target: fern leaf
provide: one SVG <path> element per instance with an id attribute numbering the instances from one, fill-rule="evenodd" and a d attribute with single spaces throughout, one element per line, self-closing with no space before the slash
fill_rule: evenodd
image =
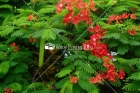
<path id="1" fill-rule="evenodd" d="M 22 29 L 20 30 L 14 31 L 14 33 L 10 36 L 15 37 L 19 37 L 23 35 L 23 34 L 27 31 Z"/>
<path id="2" fill-rule="evenodd" d="M 12 6 L 8 4 L 3 4 L 5 5 L 0 5 L 0 8 L 7 8 L 11 10 L 12 10 L 13 7 Z"/>
<path id="3" fill-rule="evenodd" d="M 62 79 L 57 83 L 55 84 L 56 88 L 62 88 L 62 87 L 65 83 L 68 79 L 69 81 L 69 76 L 66 77 Z"/>
<path id="4" fill-rule="evenodd" d="M 118 6 L 113 8 L 114 12 L 118 12 L 118 13 L 122 12 L 126 11 L 124 12 L 129 11 L 128 7 L 124 5 L 121 6 Z"/>
<path id="5" fill-rule="evenodd" d="M 79 77 L 78 84 L 83 90 L 89 91 L 93 91 L 91 90 L 96 89 L 98 91 L 96 87 L 94 86 L 96 85 L 94 85 L 89 82 L 87 82 L 89 81 L 84 79 L 80 78 Z"/>
<path id="6" fill-rule="evenodd" d="M 65 69 L 67 70 L 61 70 L 58 74 L 57 72 L 56 77 L 61 77 L 59 78 L 66 76 L 66 75 L 71 73 L 73 71 L 69 69 Z"/>
<path id="7" fill-rule="evenodd" d="M 127 51 L 128 53 L 129 47 L 128 45 L 120 45 L 117 50 L 117 54 L 118 53 L 122 55 L 126 53 Z"/>
<path id="8" fill-rule="evenodd" d="M 5 36 L 11 33 L 14 29 L 14 27 L 12 26 L 6 26 L 7 29 L 0 31 L 0 35 L 3 36 Z"/>
<path id="9" fill-rule="evenodd" d="M 13 73 L 17 74 L 20 73 L 25 73 L 28 69 L 28 65 L 24 63 L 21 63 L 17 65 L 16 66 L 13 70 Z"/>
<path id="10" fill-rule="evenodd" d="M 29 91 L 30 90 L 34 90 L 38 88 L 43 87 L 43 84 L 40 82 L 35 82 L 31 84 L 28 86 Z"/>
<path id="11" fill-rule="evenodd" d="M 80 67 L 78 68 L 90 74 L 95 74 L 97 72 L 88 64 L 84 64 Z"/>
<path id="12" fill-rule="evenodd" d="M 65 83 L 62 88 L 60 92 L 61 93 L 72 93 L 73 84 L 69 82 L 69 80 L 66 82 Z"/>
<path id="13" fill-rule="evenodd" d="M 7 61 L 5 62 L 0 63 L 0 73 L 3 74 L 7 73 L 9 70 L 10 64 L 11 63 Z"/>
<path id="14" fill-rule="evenodd" d="M 61 63 L 65 66 L 72 62 L 72 60 L 70 59 L 65 58 L 63 62 Z"/>
<path id="15" fill-rule="evenodd" d="M 135 40 L 129 40 L 129 44 L 132 46 L 139 46 L 140 44 L 140 42 L 139 42 Z"/>
<path id="16" fill-rule="evenodd" d="M 14 92 L 21 91 L 22 89 L 22 88 L 21 84 L 20 84 L 16 82 L 15 82 L 11 84 L 9 84 L 9 87 L 14 90 Z"/>
<path id="17" fill-rule="evenodd" d="M 127 91 L 138 91 L 140 88 L 140 81 L 135 81 L 126 85 L 121 89 L 123 89 Z"/>
<path id="18" fill-rule="evenodd" d="M 126 36 L 122 35 L 120 35 L 120 38 L 118 40 L 124 44 L 128 44 L 129 42 L 128 38 Z"/>
<path id="19" fill-rule="evenodd" d="M 40 9 L 38 12 L 40 14 L 53 13 L 54 11 L 54 6 L 50 7 L 48 7 Z"/>
<path id="20" fill-rule="evenodd" d="M 6 44 L 2 44 L 1 42 L 0 46 L 0 50 L 3 51 L 7 51 L 8 50 L 8 46 Z"/>
<path id="21" fill-rule="evenodd" d="M 47 30 L 44 30 L 42 37 L 44 39 L 51 40 L 49 39 L 55 40 L 56 38 L 56 34 L 54 33 L 55 32 L 50 29 L 45 29 Z"/>
<path id="22" fill-rule="evenodd" d="M 46 89 L 41 89 L 43 90 L 36 90 L 29 93 L 50 93 L 50 90 Z"/>
<path id="23" fill-rule="evenodd" d="M 102 37 L 105 38 L 109 38 L 107 39 L 111 38 L 118 39 L 120 38 L 120 34 L 118 33 L 110 33 Z"/>
<path id="24" fill-rule="evenodd" d="M 91 62 L 95 62 L 102 63 L 102 60 L 99 58 L 95 56 L 91 55 L 89 55 L 88 58 Z"/>
<path id="25" fill-rule="evenodd" d="M 135 72 L 131 74 L 132 75 L 128 77 L 128 79 L 139 80 L 140 80 L 140 72 Z"/>

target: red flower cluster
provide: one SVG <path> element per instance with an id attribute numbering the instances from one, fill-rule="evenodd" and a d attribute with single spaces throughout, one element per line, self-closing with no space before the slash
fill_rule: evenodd
<path id="1" fill-rule="evenodd" d="M 14 42 L 9 45 L 12 47 L 14 47 L 14 52 L 17 52 L 18 51 L 18 47 L 15 42 Z"/>
<path id="2" fill-rule="evenodd" d="M 111 63 L 111 59 L 107 57 L 103 59 L 104 64 L 103 62 L 104 67 L 106 67 L 107 69 L 106 74 L 105 73 L 103 77 L 105 78 L 103 79 L 108 79 L 110 81 L 116 82 L 116 80 L 117 78 L 122 79 L 124 78 L 125 74 L 121 68 L 119 72 L 115 71 L 115 67 L 113 63 Z"/>
<path id="3" fill-rule="evenodd" d="M 27 20 L 29 21 L 33 21 L 32 20 L 34 16 L 35 15 L 31 14 L 29 15 Z"/>
<path id="4" fill-rule="evenodd" d="M 122 13 L 124 14 L 121 15 L 117 15 L 113 14 L 110 16 L 109 16 L 108 20 L 108 24 L 111 24 L 113 22 L 111 21 L 116 21 L 116 23 L 118 23 L 122 22 L 122 19 L 128 19 L 129 17 L 133 19 L 136 19 L 137 18 L 135 14 Z"/>
<path id="5" fill-rule="evenodd" d="M 105 79 L 110 80 L 108 81 L 116 82 L 117 77 L 119 79 L 123 79 L 125 75 L 125 74 L 121 68 L 119 72 L 115 70 L 115 67 L 113 63 L 111 63 L 111 59 L 107 57 L 103 59 L 104 64 L 103 62 L 104 68 L 105 66 L 107 70 L 106 73 L 100 72 L 94 77 L 92 77 L 89 79 L 90 83 L 94 83 L 94 84 L 103 82 Z"/>
<path id="6" fill-rule="evenodd" d="M 104 35 L 105 31 L 106 30 L 102 29 L 99 25 L 94 26 L 96 27 L 92 27 L 92 26 L 88 28 L 88 31 L 92 33 L 95 33 L 90 37 L 90 41 L 88 41 L 90 42 L 86 41 L 81 45 L 83 45 L 83 49 L 86 50 L 92 50 L 92 53 L 93 55 L 98 57 L 101 58 L 104 56 L 110 56 L 108 52 L 108 48 L 107 45 L 102 43 L 101 40 L 102 42 L 101 37 Z"/>
<path id="7" fill-rule="evenodd" d="M 56 8 L 56 12 L 59 13 L 61 12 L 64 7 L 69 11 L 65 16 L 63 20 L 63 23 L 68 24 L 66 23 L 79 24 L 81 22 L 85 22 L 86 24 L 90 24 L 92 23 L 92 19 L 89 14 L 90 14 L 91 9 L 92 10 L 94 11 L 96 10 L 94 2 L 91 0 L 90 0 L 90 4 L 86 3 L 88 2 L 84 2 L 81 0 L 61 0 L 57 3 Z"/>
<path id="8" fill-rule="evenodd" d="M 101 75 L 100 73 L 95 76 L 97 77 L 92 77 L 89 79 L 90 83 L 95 83 L 93 84 L 100 83 L 105 80 L 103 78 L 102 75 L 102 73 Z"/>
<path id="9" fill-rule="evenodd" d="M 78 77 L 70 76 L 70 83 L 72 83 L 76 84 L 78 81 Z"/>
<path id="10" fill-rule="evenodd" d="M 36 38 L 34 38 L 30 37 L 29 42 L 32 42 L 30 43 L 35 42 L 36 42 Z"/>
<path id="11" fill-rule="evenodd" d="M 107 69 L 106 72 L 106 73 L 101 72 L 99 73 L 94 77 L 92 77 L 89 79 L 90 83 L 100 83 L 106 79 L 108 79 L 110 81 L 116 82 L 117 77 L 118 78 L 123 79 L 125 75 L 125 74 L 121 69 L 120 72 L 118 72 L 115 70 L 115 66 L 114 65 L 111 61 L 112 60 L 112 56 L 109 54 L 108 47 L 106 44 L 102 43 L 102 41 L 101 37 L 105 34 L 105 30 L 103 29 L 98 25 L 94 26 L 96 27 L 90 27 L 89 26 L 88 31 L 94 34 L 90 37 L 90 41 L 87 41 L 87 40 L 81 45 L 83 45 L 83 49 L 86 50 L 91 50 L 93 55 L 98 57 L 102 59 L 103 59 L 103 66 Z"/>
<path id="12" fill-rule="evenodd" d="M 13 93 L 14 91 L 14 90 L 9 88 L 5 88 L 4 91 L 4 93 Z"/>
<path id="13" fill-rule="evenodd" d="M 131 28 L 133 29 L 131 31 L 129 27 L 128 29 L 128 33 L 133 36 L 133 35 L 137 34 L 137 30 L 136 32 L 135 28 Z"/>

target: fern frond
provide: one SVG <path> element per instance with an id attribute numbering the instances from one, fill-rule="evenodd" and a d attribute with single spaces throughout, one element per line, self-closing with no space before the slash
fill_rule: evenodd
<path id="1" fill-rule="evenodd" d="M 0 8 L 4 8 L 12 10 L 13 7 L 12 6 L 8 4 L 3 4 L 5 5 L 0 5 Z"/>
<path id="2" fill-rule="evenodd" d="M 73 71 L 69 69 L 65 69 L 67 70 L 61 70 L 58 74 L 57 72 L 56 77 L 59 77 L 60 78 L 65 76 L 71 73 Z"/>
<path id="3" fill-rule="evenodd" d="M 129 46 L 127 45 L 122 44 L 121 46 L 120 44 L 117 50 L 117 53 L 121 55 L 122 55 L 128 52 L 129 48 Z"/>
<path id="4" fill-rule="evenodd" d="M 25 73 L 28 69 L 28 65 L 24 63 L 19 63 L 21 64 L 16 65 L 16 68 L 15 66 L 12 73 L 17 74 L 21 73 Z"/>
<path id="5" fill-rule="evenodd" d="M 69 80 L 69 76 L 66 77 L 62 79 L 54 85 L 56 86 L 54 87 L 58 88 L 62 88 L 62 87 L 67 80 Z"/>
<path id="6" fill-rule="evenodd" d="M 81 78 L 79 78 L 78 83 L 79 86 L 84 90 L 88 91 L 92 91 L 94 89 L 98 91 L 98 89 L 94 86 L 96 85 L 89 83 L 91 82 L 87 82 L 89 81 Z"/>
<path id="7" fill-rule="evenodd" d="M 113 11 L 118 13 L 123 12 L 129 11 L 128 7 L 124 5 L 122 5 L 120 6 L 115 7 L 114 6 Z"/>
<path id="8" fill-rule="evenodd" d="M 10 63 L 11 62 L 8 61 L 0 63 L 0 74 L 4 74 L 8 72 L 9 71 Z"/>
<path id="9" fill-rule="evenodd" d="M 29 93 L 50 93 L 50 90 L 48 89 L 41 89 L 43 90 L 38 90 L 32 91 Z"/>
<path id="10" fill-rule="evenodd" d="M 69 82 L 69 79 L 67 82 L 66 81 L 64 85 L 63 85 L 61 90 L 60 93 L 72 93 L 73 84 Z"/>
<path id="11" fill-rule="evenodd" d="M 5 36 L 11 33 L 14 29 L 14 27 L 12 26 L 5 26 L 5 29 L 0 31 L 0 35 L 3 36 Z"/>
<path id="12" fill-rule="evenodd" d="M 23 35 L 25 35 L 23 34 L 27 32 L 27 30 L 21 29 L 22 30 L 13 31 L 15 32 L 11 34 L 11 37 L 19 37 Z"/>
<path id="13" fill-rule="evenodd" d="M 140 87 L 140 81 L 134 81 L 134 82 L 127 84 L 121 89 L 123 89 L 127 91 L 139 91 Z"/>
<path id="14" fill-rule="evenodd" d="M 128 77 L 128 79 L 139 80 L 140 80 L 140 72 L 138 71 L 133 73 L 132 72 L 131 76 Z"/>
<path id="15" fill-rule="evenodd" d="M 10 84 L 9 83 L 9 87 L 15 91 L 13 92 L 21 91 L 22 89 L 22 88 L 21 84 L 17 83 L 18 82 L 14 82 Z"/>
<path id="16" fill-rule="evenodd" d="M 41 87 L 42 88 L 43 87 L 43 83 L 39 82 L 35 82 L 33 83 L 28 86 L 28 90 L 34 90 Z"/>

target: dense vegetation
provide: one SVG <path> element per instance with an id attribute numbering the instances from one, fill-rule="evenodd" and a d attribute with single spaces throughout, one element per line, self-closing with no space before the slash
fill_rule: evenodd
<path id="1" fill-rule="evenodd" d="M 20 0 L 0 0 L 0 93 L 69 93 L 140 93 L 140 37 L 140 23 L 139 25 L 140 17 L 140 1 L 136 0 Z M 45 44 L 54 44 L 56 49 L 52 50 L 44 49 Z"/>

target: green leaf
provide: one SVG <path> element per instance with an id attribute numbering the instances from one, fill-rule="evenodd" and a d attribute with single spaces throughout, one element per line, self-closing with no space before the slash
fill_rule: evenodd
<path id="1" fill-rule="evenodd" d="M 120 45 L 117 50 L 118 53 L 122 55 L 126 53 L 127 51 L 128 53 L 129 47 L 128 45 Z"/>
<path id="2" fill-rule="evenodd" d="M 66 81 L 64 85 L 63 85 L 61 90 L 60 93 L 72 93 L 73 84 L 69 82 L 69 79 L 67 82 Z"/>
<path id="3" fill-rule="evenodd" d="M 22 88 L 21 84 L 20 84 L 16 82 L 13 83 L 9 85 L 11 89 L 12 88 L 14 91 L 15 92 L 23 90 L 22 89 Z"/>
<path id="4" fill-rule="evenodd" d="M 39 87 L 43 87 L 43 84 L 40 82 L 35 82 L 31 84 L 30 84 L 28 88 L 29 90 L 33 90 L 39 88 Z"/>
<path id="5" fill-rule="evenodd" d="M 46 29 L 46 31 L 45 29 L 42 35 L 42 38 L 44 39 L 51 40 L 49 39 L 55 40 L 56 38 L 56 34 L 54 33 L 55 32 L 50 29 Z"/>
<path id="6" fill-rule="evenodd" d="M 0 35 L 3 36 L 5 36 L 11 33 L 14 29 L 14 27 L 12 26 L 7 26 L 5 30 L 0 31 Z"/>
<path id="7" fill-rule="evenodd" d="M 66 76 L 66 75 L 71 73 L 73 71 L 69 69 L 67 70 L 68 69 L 64 70 L 61 70 L 57 75 L 56 73 L 56 77 L 60 77 L 59 78 Z"/>
<path id="8" fill-rule="evenodd" d="M 4 74 L 8 72 L 9 70 L 10 64 L 11 63 L 7 61 L 5 62 L 0 63 L 0 73 Z"/>
<path id="9" fill-rule="evenodd" d="M 102 63 L 102 60 L 99 58 L 95 56 L 91 55 L 89 55 L 88 58 L 91 62 L 97 62 Z"/>
<path id="10" fill-rule="evenodd" d="M 24 63 L 19 63 L 21 64 L 16 65 L 13 70 L 13 73 L 17 74 L 20 73 L 25 73 L 28 69 L 28 65 Z"/>
<path id="11" fill-rule="evenodd" d="M 22 30 L 18 30 L 14 32 L 11 36 L 14 36 L 19 37 L 23 35 L 27 30 L 20 29 Z"/>
<path id="12" fill-rule="evenodd" d="M 110 34 L 107 34 L 101 38 L 104 38 L 109 39 L 110 38 L 119 39 L 120 38 L 120 34 L 118 33 L 108 33 Z"/>
<path id="13" fill-rule="evenodd" d="M 138 91 L 140 87 L 140 81 L 134 81 L 131 83 L 129 83 L 125 85 L 122 89 L 123 89 L 127 91 Z"/>
<path id="14" fill-rule="evenodd" d="M 139 46 L 140 44 L 140 42 L 139 42 L 135 40 L 129 40 L 129 44 L 133 46 Z"/>
<path id="15" fill-rule="evenodd" d="M 140 80 L 140 72 L 136 72 L 132 73 L 130 77 L 128 77 L 128 79 L 139 80 Z"/>
<path id="16" fill-rule="evenodd" d="M 123 35 L 122 34 L 118 40 L 122 42 L 124 44 L 128 44 L 129 42 L 128 38 L 125 36 Z"/>
<path id="17" fill-rule="evenodd" d="M 84 80 L 86 79 L 79 78 L 78 83 L 80 87 L 84 90 L 89 91 L 91 91 L 94 87 L 93 88 L 94 84 L 93 86 L 89 81 L 90 80 Z"/>
<path id="18" fill-rule="evenodd" d="M 56 85 L 56 88 L 62 88 L 62 87 L 65 83 L 68 79 L 69 81 L 69 76 L 66 77 L 62 79 L 57 83 L 56 83 L 55 87 Z"/>

